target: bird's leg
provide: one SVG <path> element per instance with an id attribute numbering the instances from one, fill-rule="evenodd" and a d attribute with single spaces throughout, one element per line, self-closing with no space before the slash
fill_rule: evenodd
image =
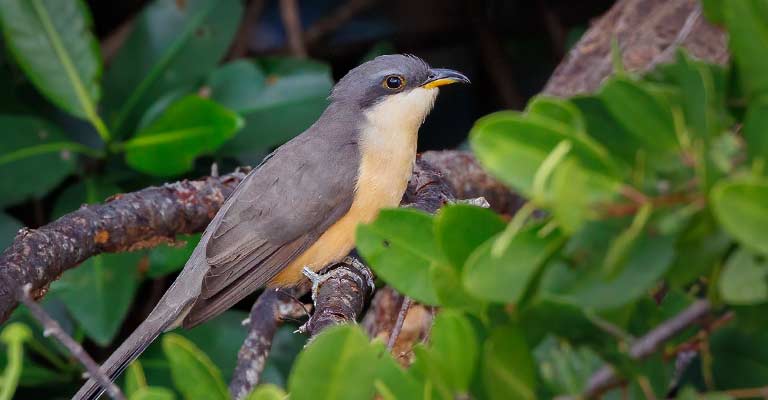
<path id="1" fill-rule="evenodd" d="M 305 266 L 302 270 L 303 273 L 312 283 L 311 293 L 312 295 L 313 304 L 316 308 L 316 300 L 317 294 L 319 287 L 324 281 L 328 279 L 328 275 L 322 275 L 315 272 L 310 268 Z"/>

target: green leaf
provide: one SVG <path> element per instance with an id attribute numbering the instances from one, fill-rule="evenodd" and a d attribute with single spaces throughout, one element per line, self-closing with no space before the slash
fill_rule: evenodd
<path id="1" fill-rule="evenodd" d="M 598 218 L 600 214 L 597 205 L 607 203 L 614 197 L 621 185 L 619 181 L 606 178 L 600 175 L 589 173 L 572 160 L 568 160 L 557 166 L 552 174 L 550 185 L 551 197 L 549 207 L 556 222 L 565 233 L 572 234 L 576 232 L 588 221 Z"/>
<path id="2" fill-rule="evenodd" d="M 192 168 L 194 159 L 201 154 L 212 153 L 239 130 L 243 122 L 235 113 L 211 101 L 195 96 L 188 96 L 174 103 L 157 119 L 121 147 L 126 153 L 126 162 L 139 171 L 158 176 L 172 176 L 186 172 Z"/>
<path id="3" fill-rule="evenodd" d="M 484 344 L 483 348 L 482 375 L 486 390 L 491 400 L 521 399 L 535 399 L 536 381 L 536 365 L 523 334 L 519 328 L 514 326 L 507 326 L 494 329 Z"/>
<path id="4" fill-rule="evenodd" d="M 739 249 L 733 254 L 728 259 L 719 281 L 719 287 L 723 300 L 727 303 L 737 305 L 750 305 L 765 302 L 768 298 L 768 264 L 763 256 L 759 256 L 743 249 Z"/>
<path id="5" fill-rule="evenodd" d="M 128 397 L 131 400 L 174 400 L 176 397 L 174 393 L 170 390 L 165 388 L 159 387 L 145 387 L 140 389 Z"/>
<path id="6" fill-rule="evenodd" d="M 201 235 L 197 234 L 194 235 L 180 235 L 176 238 L 176 242 L 171 245 L 161 245 L 150 250 L 149 257 L 149 267 L 147 274 L 147 278 L 155 278 L 167 275 L 182 269 L 199 242 Z"/>
<path id="7" fill-rule="evenodd" d="M 633 135 L 618 121 L 613 116 L 603 100 L 599 97 L 595 96 L 578 96 L 569 100 L 579 109 L 586 124 L 586 128 L 589 135 L 607 149 L 610 154 L 614 155 L 614 159 L 626 168 L 627 165 L 634 165 L 636 161 L 638 150 L 643 148 L 641 141 Z"/>
<path id="8" fill-rule="evenodd" d="M 147 384 L 146 377 L 140 362 L 137 360 L 129 364 L 125 374 L 125 393 L 130 399 L 137 393 L 147 388 Z"/>
<path id="9" fill-rule="evenodd" d="M 373 394 L 373 384 L 377 367 L 377 355 L 364 332 L 357 325 L 342 325 L 327 329 L 315 338 L 297 358 L 288 383 L 291 400 L 354 400 L 371 398 Z"/>
<path id="10" fill-rule="evenodd" d="M 558 233 L 554 232 L 545 237 L 540 237 L 539 232 L 540 225 L 519 231 L 511 240 L 502 254 L 498 257 L 493 255 L 492 249 L 496 239 L 487 241 L 477 249 L 467 260 L 464 272 L 464 285 L 471 294 L 481 299 L 504 303 L 516 303 L 521 299 L 531 281 L 544 263 L 563 243 L 563 237 Z"/>
<path id="11" fill-rule="evenodd" d="M 739 1 L 723 1 L 721 7 L 722 11 L 729 34 L 729 48 L 734 58 L 745 93 L 751 98 L 755 98 L 768 92 L 768 77 L 765 73 L 768 68 L 768 58 L 761 56 L 768 52 L 768 5 L 762 0 L 741 0 Z"/>
<path id="12" fill-rule="evenodd" d="M 574 104 L 567 100 L 553 97 L 541 96 L 535 96 L 528 104 L 525 111 L 526 113 L 540 116 L 563 124 L 575 132 L 584 132 L 586 126 L 579 109 Z"/>
<path id="13" fill-rule="evenodd" d="M 0 212 L 0 249 L 4 249 L 10 245 L 13 241 L 18 232 L 23 226 L 20 222 L 15 219 L 4 213 Z"/>
<path id="14" fill-rule="evenodd" d="M 113 184 L 92 179 L 86 179 L 64 189 L 58 197 L 53 207 L 52 214 L 52 218 L 59 218 L 67 214 L 75 211 L 85 204 L 95 204 L 104 202 L 109 197 L 122 192 L 120 188 Z"/>
<path id="15" fill-rule="evenodd" d="M 625 128 L 628 133 L 641 144 L 651 158 L 661 157 L 677 151 L 678 147 L 675 126 L 671 109 L 664 99 L 651 91 L 648 84 L 642 84 L 626 78 L 614 78 L 602 87 L 599 96 L 616 121 Z"/>
<path id="16" fill-rule="evenodd" d="M 443 309 L 436 318 L 432 329 L 429 350 L 436 363 L 430 367 L 437 369 L 450 388 L 461 393 L 466 393 L 475 371 L 478 355 L 478 346 L 477 339 L 474 329 L 467 318 L 460 313 L 449 309 Z"/>
<path id="17" fill-rule="evenodd" d="M 768 182 L 735 182 L 723 181 L 715 186 L 710 194 L 713 212 L 725 231 L 748 248 L 763 253 L 768 253 Z"/>
<path id="18" fill-rule="evenodd" d="M 101 346 L 109 344 L 119 329 L 129 310 L 138 285 L 138 266 L 143 254 L 137 253 L 101 254 L 90 258 L 77 267 L 65 272 L 61 279 L 51 283 L 51 295 L 61 299 L 88 336 Z"/>
<path id="19" fill-rule="evenodd" d="M 734 326 L 727 326 L 713 332 L 710 338 L 710 351 L 713 363 L 712 370 L 716 388 L 721 390 L 764 386 L 768 379 L 768 334 L 764 329 L 756 332 L 745 332 Z"/>
<path id="20" fill-rule="evenodd" d="M 765 165 L 768 161 L 768 131 L 768 98 L 761 98 L 750 102 L 742 130 L 743 136 L 747 143 L 746 149 L 750 159 L 754 161 L 759 160 L 763 166 L 763 171 L 765 171 Z"/>
<path id="21" fill-rule="evenodd" d="M 638 240 L 626 257 L 626 263 L 620 274 L 614 278 L 606 280 L 599 278 L 599 274 L 582 274 L 576 283 L 563 293 L 557 296 L 578 306 L 594 310 L 601 310 L 614 309 L 625 305 L 642 296 L 657 283 L 670 266 L 674 256 L 674 238 L 663 236 L 646 236 Z"/>
<path id="22" fill-rule="evenodd" d="M 701 0 L 703 10 L 706 17 L 709 21 L 715 24 L 721 24 L 724 22 L 723 7 L 724 0 Z"/>
<path id="23" fill-rule="evenodd" d="M 438 268 L 445 263 L 437 244 L 433 230 L 433 217 L 420 211 L 409 209 L 391 209 L 382 211 L 374 222 L 357 228 L 357 249 L 377 275 L 400 292 L 426 304 L 438 304 L 438 298 L 431 281 L 431 269 Z"/>
<path id="24" fill-rule="evenodd" d="M 0 138 L 0 175 L 4 176 L 0 181 L 0 192 L 4 193 L 0 200 L 0 206 L 14 204 L 31 197 L 41 197 L 57 185 L 74 171 L 76 162 L 73 152 L 91 152 L 91 150 L 77 143 L 68 140 L 58 128 L 40 119 L 29 117 L 0 115 L 0 126 L 4 126 L 4 131 Z"/>
<path id="25" fill-rule="evenodd" d="M 225 384 L 221 377 L 221 373 L 206 355 L 190 341 L 177 334 L 170 333 L 164 335 L 162 339 L 163 350 L 170 363 L 171 372 L 175 386 L 183 395 L 186 400 L 199 399 L 203 400 L 228 399 L 229 395 Z"/>
<path id="26" fill-rule="evenodd" d="M 402 368 L 394 359 L 389 352 L 385 352 L 381 355 L 374 385 L 378 393 L 385 400 L 397 400 L 408 399 L 419 400 L 423 399 L 424 384 L 420 382 L 410 373 Z"/>
<path id="27" fill-rule="evenodd" d="M 456 204 L 443 207 L 436 216 L 434 222 L 434 229 L 438 245 L 443 253 L 457 271 L 463 270 L 465 262 L 470 255 L 477 247 L 490 238 L 503 230 L 506 225 L 499 215 L 488 209 L 473 206 Z"/>
<path id="28" fill-rule="evenodd" d="M 258 385 L 257 388 L 246 397 L 246 400 L 283 400 L 287 398 L 287 394 L 279 387 L 274 385 L 268 384 Z"/>
<path id="29" fill-rule="evenodd" d="M 600 145 L 586 137 L 576 135 L 564 125 L 540 117 L 530 116 L 525 117 L 515 112 L 498 112 L 479 119 L 472 130 L 470 138 L 472 148 L 485 168 L 513 188 L 529 196 L 533 195 L 534 176 L 550 152 L 561 142 L 569 140 L 571 147 L 565 160 L 572 160 L 586 171 L 609 178 L 616 178 L 620 176 L 620 172 L 606 151 Z"/>
<path id="30" fill-rule="evenodd" d="M 267 58 L 256 62 L 243 60 L 234 61 L 219 68 L 211 76 L 208 84 L 211 90 L 211 98 L 225 106 L 239 113 L 246 121 L 245 127 L 230 141 L 221 148 L 220 154 L 238 156 L 242 162 L 256 162 L 270 150 L 304 131 L 320 116 L 328 103 L 327 98 L 333 85 L 329 66 L 318 61 L 283 58 Z"/>
<path id="31" fill-rule="evenodd" d="M 684 51 L 678 52 L 677 63 L 672 66 L 676 80 L 680 87 L 680 93 L 682 97 L 682 104 L 685 120 L 691 133 L 697 138 L 708 139 L 720 133 L 721 128 L 719 118 L 724 106 L 721 102 L 722 96 L 718 95 L 712 71 L 708 66 L 690 59 Z"/>
<path id="32" fill-rule="evenodd" d="M 591 376 L 602 366 L 603 362 L 596 353 L 587 346 L 573 347 L 570 343 L 550 336 L 534 350 L 538 362 L 541 379 L 552 392 L 559 395 L 567 394 L 576 397 L 583 392 Z M 553 324 L 565 323 L 565 321 L 552 320 Z"/>
<path id="33" fill-rule="evenodd" d="M 15 57 L 26 74 L 37 88 L 41 92 L 59 107 L 75 115 L 90 120 L 105 141 L 109 139 L 109 135 L 97 112 L 97 106 L 100 96 L 99 81 L 102 69 L 98 43 L 90 31 L 91 19 L 85 3 L 80 0 L 63 1 L 53 0 L 3 0 L 0 4 L 2 22 L 5 39 Z"/>
<path id="34" fill-rule="evenodd" d="M 16 390 L 22 372 L 24 355 L 23 344 L 32 337 L 32 332 L 27 326 L 21 323 L 12 323 L 5 327 L 0 334 L 0 340 L 5 344 L 7 355 L 7 363 L 4 371 L 1 377 L 2 385 L 0 385 L 0 399 L 7 400 L 11 400 Z"/>
<path id="35" fill-rule="evenodd" d="M 192 0 L 181 2 L 169 0 L 155 0 L 143 10 L 136 20 L 130 35 L 115 57 L 105 75 L 105 93 L 104 104 L 110 120 L 114 120 L 114 124 L 119 134 L 131 131 L 139 118 L 151 103 L 168 91 L 200 80 L 213 70 L 227 50 L 236 31 L 242 14 L 242 3 L 238 1 Z"/>

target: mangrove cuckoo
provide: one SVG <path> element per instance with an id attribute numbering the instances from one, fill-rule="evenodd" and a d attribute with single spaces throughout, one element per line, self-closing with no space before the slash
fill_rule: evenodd
<path id="1" fill-rule="evenodd" d="M 398 206 L 405 190 L 415 161 L 418 131 L 433 106 L 440 86 L 458 82 L 469 83 L 467 76 L 453 70 L 432 68 L 421 59 L 410 55 L 384 55 L 363 64 L 347 73 L 332 89 L 329 105 L 316 122 L 304 132 L 276 150 L 246 176 L 214 217 L 181 273 L 147 318 L 107 360 L 101 369 L 113 380 L 164 331 L 178 327 L 193 327 L 223 312 L 248 295 L 263 287 L 289 287 L 300 283 L 304 266 L 317 271 L 344 258 L 354 247 L 355 228 L 358 224 L 371 222 L 382 208 Z M 91 378 L 75 395 L 75 399 L 92 399 L 101 394 L 102 388 Z"/>

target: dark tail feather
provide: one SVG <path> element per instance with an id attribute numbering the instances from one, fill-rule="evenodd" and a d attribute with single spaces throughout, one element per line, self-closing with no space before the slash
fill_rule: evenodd
<path id="1" fill-rule="evenodd" d="M 126 369 L 128 365 L 140 355 L 165 329 L 168 323 L 163 323 L 157 319 L 152 319 L 144 322 L 136 329 L 102 365 L 101 369 L 109 379 L 113 381 Z M 73 397 L 73 400 L 94 400 L 100 397 L 106 390 L 91 377 Z"/>

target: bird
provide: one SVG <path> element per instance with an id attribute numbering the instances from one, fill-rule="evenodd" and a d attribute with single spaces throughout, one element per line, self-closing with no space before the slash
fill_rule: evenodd
<path id="1" fill-rule="evenodd" d="M 112 381 L 163 332 L 179 327 L 191 328 L 215 317 L 258 289 L 294 287 L 302 282 L 305 272 L 316 271 L 340 261 L 354 249 L 356 225 L 373 221 L 381 209 L 398 205 L 406 189 L 416 158 L 418 131 L 433 107 L 440 87 L 450 84 L 471 82 L 464 74 L 451 69 L 433 68 L 421 58 L 411 55 L 394 54 L 379 56 L 352 69 L 334 85 L 330 93 L 328 107 L 309 128 L 271 153 L 241 181 L 213 218 L 181 272 L 149 315 L 103 364 L 101 369 Z M 77 400 L 98 398 L 105 390 L 91 377 L 72 398 Z"/>

